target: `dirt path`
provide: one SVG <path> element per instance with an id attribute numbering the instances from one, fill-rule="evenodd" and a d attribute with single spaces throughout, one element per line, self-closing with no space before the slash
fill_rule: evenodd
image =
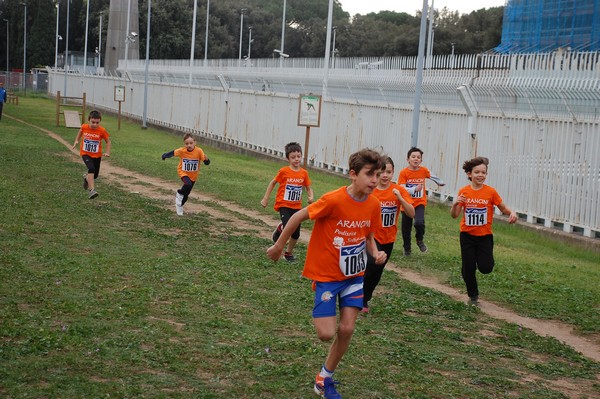
<path id="1" fill-rule="evenodd" d="M 571 326 L 560 322 L 540 320 L 521 316 L 507 309 L 490 302 L 482 300 L 480 306 L 481 311 L 494 318 L 510 322 L 531 330 L 539 335 L 552 337 L 576 350 L 585 356 L 600 363 L 600 342 L 594 342 L 590 339 L 575 335 Z M 252 210 L 243 208 L 233 203 L 214 198 L 204 192 L 201 198 L 195 197 L 190 199 L 186 204 L 186 212 L 204 212 L 219 218 L 234 218 L 236 226 L 264 238 L 270 239 L 274 222 L 273 218 Z M 102 179 L 122 187 L 126 190 L 149 198 L 164 201 L 166 208 L 174 210 L 174 203 L 173 182 L 151 177 L 112 165 L 109 158 L 104 158 L 102 164 Z M 447 286 L 434 279 L 421 275 L 413 271 L 401 268 L 389 262 L 387 268 L 397 273 L 403 278 L 419 285 L 441 292 L 458 301 L 464 301 L 466 296 L 458 290 Z M 70 150 L 72 143 L 68 143 L 61 137 L 49 130 L 18 120 L 21 122 L 44 132 L 67 147 L 72 153 L 73 161 L 80 162 L 78 152 Z M 247 222 L 247 218 L 264 222 L 264 227 L 257 230 L 257 226 Z M 206 202 L 214 203 L 228 209 L 227 213 L 222 212 Z M 300 239 L 307 243 L 309 234 L 304 234 Z M 241 217 L 237 217 L 231 211 L 237 212 Z"/>

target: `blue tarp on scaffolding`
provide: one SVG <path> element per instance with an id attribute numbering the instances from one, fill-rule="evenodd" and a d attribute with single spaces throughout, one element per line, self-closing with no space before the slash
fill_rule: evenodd
<path id="1" fill-rule="evenodd" d="M 502 42 L 494 50 L 501 53 L 549 52 L 561 48 L 576 51 L 600 51 L 600 0 L 508 0 L 505 7 L 503 21 Z"/>

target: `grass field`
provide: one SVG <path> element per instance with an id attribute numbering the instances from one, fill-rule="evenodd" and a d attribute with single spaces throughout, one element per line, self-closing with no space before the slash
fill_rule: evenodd
<path id="1" fill-rule="evenodd" d="M 299 278 L 303 264 L 270 263 L 264 254 L 269 241 L 243 230 L 225 218 L 216 218 L 204 212 L 177 217 L 171 204 L 137 195 L 100 179 L 97 185 L 101 197 L 90 202 L 80 186 L 83 163 L 61 144 L 34 127 L 12 120 L 9 115 L 53 131 L 72 144 L 77 130 L 54 126 L 54 103 L 42 98 L 21 98 L 18 106 L 6 105 L 0 127 L 0 276 L 0 398 L 311 398 L 311 383 L 326 355 L 327 345 L 317 341 L 311 322 L 312 295 L 309 282 Z M 395 273 L 386 272 L 373 300 L 373 313 L 359 320 L 352 346 L 336 373 L 344 398 L 592 398 L 600 396 L 600 366 L 554 339 L 540 337 L 526 329 L 488 317 L 479 310 L 399 278 Z M 542 236 L 528 229 L 495 223 L 497 269 L 480 280 L 481 296 L 527 316 L 571 323 L 577 333 L 597 340 L 600 330 L 600 273 L 598 253 Z M 267 184 L 282 164 L 229 153 L 202 145 L 213 162 L 204 170 L 190 198 L 210 195 L 271 216 L 275 225 L 276 215 L 270 207 L 263 210 L 259 203 Z M 170 192 L 179 186 L 175 161 L 161 161 L 159 155 L 182 145 L 180 136 L 124 122 L 119 132 L 115 118 L 105 116 L 103 123 L 113 138 L 112 164 L 171 182 Z M 427 211 L 427 243 L 431 252 L 405 260 L 396 253 L 392 260 L 401 267 L 439 278 L 450 286 L 461 288 L 458 225 L 444 206 L 430 205 Z M 344 178 L 310 171 L 316 196 L 347 183 Z M 298 255 L 302 260 L 306 245 L 300 244 Z M 255 221 L 257 230 L 271 227 Z"/>

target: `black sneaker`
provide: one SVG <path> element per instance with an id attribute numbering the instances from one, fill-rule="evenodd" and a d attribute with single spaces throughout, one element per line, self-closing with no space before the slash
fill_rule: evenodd
<path id="1" fill-rule="evenodd" d="M 426 253 L 428 250 L 427 246 L 425 245 L 423 241 L 417 241 L 417 245 L 422 253 Z"/>
<path id="2" fill-rule="evenodd" d="M 296 260 L 295 256 L 291 253 L 287 252 L 284 253 L 284 258 L 289 262 L 295 262 Z"/>
<path id="3" fill-rule="evenodd" d="M 272 239 L 275 244 L 279 238 L 281 234 L 282 228 L 283 227 L 281 223 L 280 223 L 276 229 L 274 231 L 272 235 Z"/>
<path id="4" fill-rule="evenodd" d="M 404 256 L 406 257 L 411 256 L 411 250 L 407 250 L 405 249 L 403 253 L 403 257 Z"/>
<path id="5" fill-rule="evenodd" d="M 89 186 L 88 183 L 87 178 L 87 174 L 84 174 L 83 177 L 83 189 L 87 190 Z"/>
<path id="6" fill-rule="evenodd" d="M 469 297 L 469 299 L 467 303 L 470 305 L 477 306 L 479 306 L 479 303 L 478 296 L 472 296 L 474 297 Z"/>

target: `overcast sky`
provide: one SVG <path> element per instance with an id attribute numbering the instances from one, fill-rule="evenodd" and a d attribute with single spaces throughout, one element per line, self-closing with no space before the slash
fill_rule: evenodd
<path id="1" fill-rule="evenodd" d="M 348 12 L 351 16 L 357 14 L 366 14 L 370 12 L 378 12 L 384 10 L 399 12 L 405 12 L 411 15 L 415 15 L 416 10 L 422 10 L 423 0 L 339 0 L 344 10 Z M 433 0 L 435 8 L 441 10 L 444 6 L 453 11 L 458 11 L 461 13 L 469 13 L 474 10 L 492 7 L 503 6 L 507 0 Z M 428 0 L 430 5 L 432 0 Z"/>

